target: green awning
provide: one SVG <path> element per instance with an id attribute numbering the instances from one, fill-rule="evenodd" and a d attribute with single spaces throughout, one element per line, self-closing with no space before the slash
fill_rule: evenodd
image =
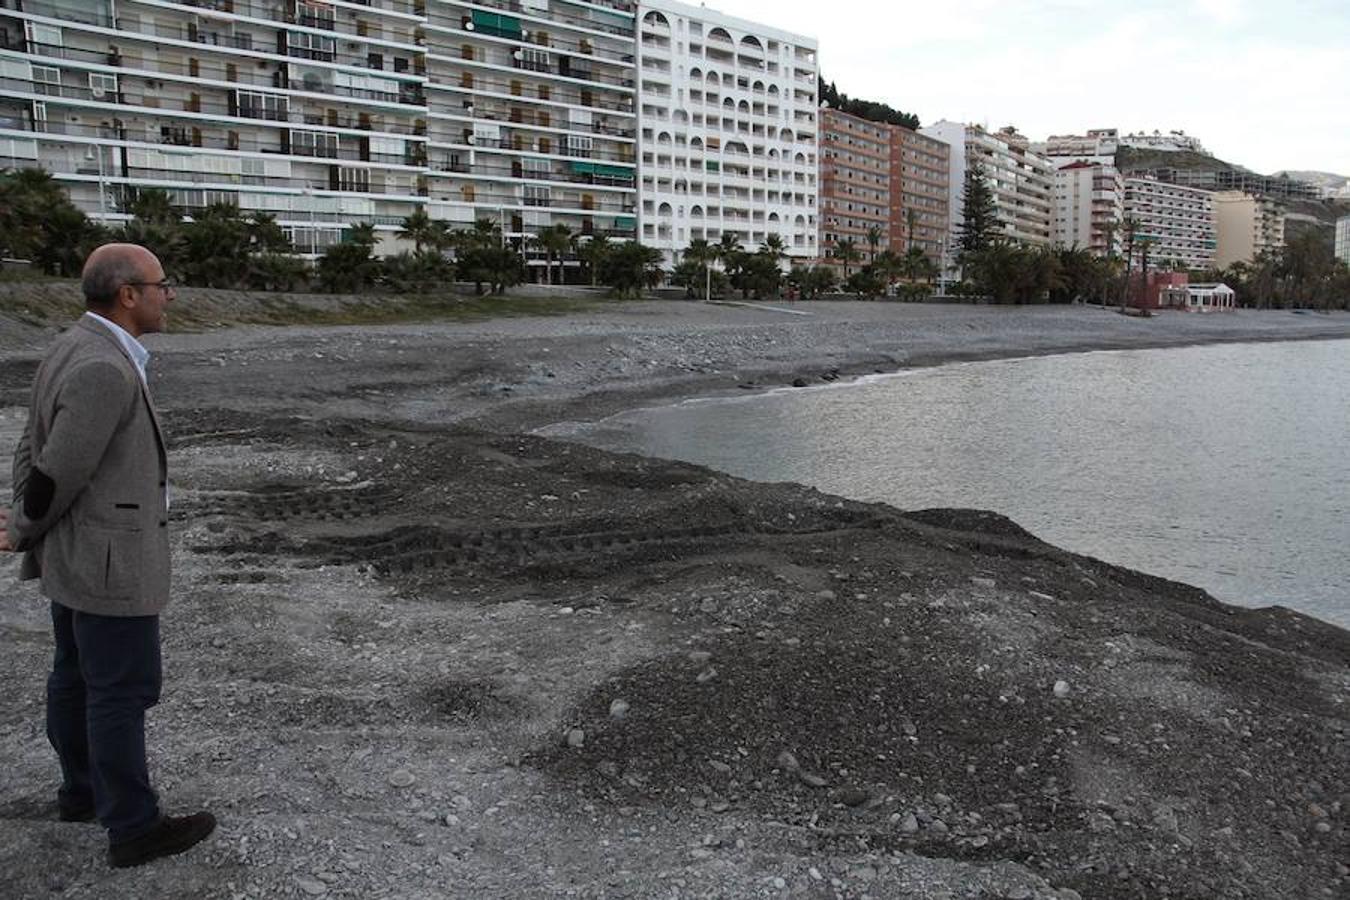
<path id="1" fill-rule="evenodd" d="M 720 163 L 716 161 L 706 161 L 706 167 L 707 171 L 715 172 L 720 171 Z"/>
<path id="2" fill-rule="evenodd" d="M 496 36 L 513 36 L 519 38 L 522 33 L 521 21 L 517 18 L 475 9 L 472 13 L 472 20 L 476 31 Z"/>
<path id="3" fill-rule="evenodd" d="M 619 178 L 633 179 L 634 175 L 633 169 L 611 165 L 587 162 L 574 162 L 570 163 L 571 169 L 574 173 L 600 175 Z"/>
<path id="4" fill-rule="evenodd" d="M 614 220 L 614 225 L 616 229 L 633 229 L 636 225 L 636 221 L 635 217 L 627 216 L 616 216 Z"/>

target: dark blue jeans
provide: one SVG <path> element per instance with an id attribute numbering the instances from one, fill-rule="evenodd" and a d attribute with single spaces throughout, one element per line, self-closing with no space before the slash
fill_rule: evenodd
<path id="1" fill-rule="evenodd" d="M 144 731 L 145 711 L 158 702 L 161 688 L 159 617 L 111 617 L 76 611 L 53 602 L 51 607 L 55 642 L 54 662 L 47 689 L 47 734 L 59 757 L 64 779 L 57 798 L 63 808 L 75 810 L 92 807 L 114 843 L 134 838 L 154 827 L 160 819 L 157 795 L 151 787 L 147 767 Z"/>

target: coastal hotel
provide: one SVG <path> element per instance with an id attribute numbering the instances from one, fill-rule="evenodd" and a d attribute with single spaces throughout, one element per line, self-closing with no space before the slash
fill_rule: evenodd
<path id="1" fill-rule="evenodd" d="M 663 0 L 646 7 L 618 0 L 0 0 L 0 168 L 43 167 L 52 173 L 84 211 L 108 223 L 126 219 L 125 202 L 139 188 L 162 188 L 188 213 L 222 200 L 275 215 L 302 253 L 322 252 L 353 222 L 377 225 L 387 251 L 403 218 L 421 206 L 435 219 L 462 225 L 487 217 L 516 239 L 558 222 L 581 234 L 642 239 L 671 253 L 698 236 L 715 241 L 730 231 L 752 250 L 772 232 L 799 258 L 816 254 L 817 72 L 814 41 Z"/>

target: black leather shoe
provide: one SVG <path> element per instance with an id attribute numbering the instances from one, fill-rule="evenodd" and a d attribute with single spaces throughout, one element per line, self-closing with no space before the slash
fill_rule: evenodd
<path id="1" fill-rule="evenodd" d="M 93 806 L 83 807 L 71 807 L 58 805 L 58 818 L 61 822 L 76 823 L 87 823 L 95 821 L 96 813 Z"/>
<path id="2" fill-rule="evenodd" d="M 203 811 L 185 817 L 166 817 L 153 829 L 147 833 L 131 840 L 110 844 L 108 858 L 110 865 L 117 868 L 138 866 L 158 858 L 174 855 L 184 852 L 210 835 L 216 826 L 216 820 L 211 813 Z"/>

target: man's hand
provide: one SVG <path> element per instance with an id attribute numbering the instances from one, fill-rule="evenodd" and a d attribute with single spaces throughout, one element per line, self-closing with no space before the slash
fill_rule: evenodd
<path id="1" fill-rule="evenodd" d="M 9 515 L 7 510 L 0 509 L 0 552 L 14 551 L 15 547 L 10 542 L 7 529 Z"/>

